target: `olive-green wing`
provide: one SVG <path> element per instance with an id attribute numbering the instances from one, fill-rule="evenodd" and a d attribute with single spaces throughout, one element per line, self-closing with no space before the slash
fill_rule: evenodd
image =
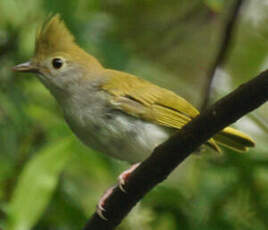
<path id="1" fill-rule="evenodd" d="M 108 81 L 103 84 L 102 89 L 114 96 L 112 102 L 115 107 L 129 114 L 160 125 L 177 129 L 181 128 L 191 120 L 191 119 L 199 114 L 198 110 L 183 98 L 168 90 L 157 86 L 149 82 L 126 73 L 112 70 L 107 70 Z M 218 151 L 220 151 L 213 139 L 208 142 L 212 147 Z"/>
<path id="2" fill-rule="evenodd" d="M 188 122 L 194 117 L 199 114 L 198 110 L 194 108 L 191 104 L 181 97 L 166 89 L 157 86 L 147 81 L 138 78 L 132 75 L 117 71 L 108 70 L 111 76 L 107 82 L 101 87 L 106 91 L 114 96 L 114 102 L 119 107 L 123 108 L 124 111 L 138 117 L 158 123 L 169 127 L 180 128 Z"/>

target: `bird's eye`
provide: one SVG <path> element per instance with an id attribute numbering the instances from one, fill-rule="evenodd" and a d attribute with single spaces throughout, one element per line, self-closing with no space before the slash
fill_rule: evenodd
<path id="1" fill-rule="evenodd" d="M 63 60 L 59 58 L 55 58 L 52 60 L 52 64 L 55 69 L 60 69 L 61 68 L 63 64 Z"/>

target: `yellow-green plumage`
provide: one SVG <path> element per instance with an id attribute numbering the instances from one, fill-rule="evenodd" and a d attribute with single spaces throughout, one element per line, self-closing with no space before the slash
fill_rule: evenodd
<path id="1" fill-rule="evenodd" d="M 40 79 L 50 90 L 62 107 L 67 121 L 72 129 L 83 142 L 90 146 L 95 144 L 97 150 L 110 151 L 110 155 L 133 162 L 143 159 L 145 157 L 122 157 L 122 154 L 138 154 L 142 151 L 148 155 L 156 145 L 161 143 L 168 138 L 173 131 L 182 127 L 199 114 L 198 110 L 183 98 L 170 91 L 130 74 L 105 68 L 92 56 L 83 50 L 75 43 L 74 38 L 57 14 L 43 26 L 37 35 L 36 42 L 35 55 L 30 63 L 19 65 L 15 67 L 17 71 L 39 72 Z M 228 127 L 208 141 L 208 145 L 220 152 L 219 144 L 240 151 L 245 151 L 250 147 L 254 147 L 254 141 L 247 135 L 235 129 Z M 52 64 L 55 59 L 62 61 L 62 66 L 56 67 Z M 113 116 L 113 120 L 106 118 L 106 113 Z M 133 132 L 135 137 L 127 136 L 125 134 Z M 155 137 L 155 141 L 150 139 Z M 120 148 L 121 143 L 124 147 Z"/>
<path id="2" fill-rule="evenodd" d="M 99 67 L 100 63 L 91 55 L 90 55 L 78 46 L 75 42 L 74 36 L 70 33 L 64 22 L 60 20 L 60 16 L 58 14 L 53 17 L 46 23 L 40 28 L 36 35 L 35 48 L 35 53 L 33 61 L 37 63 L 53 55 L 65 55 L 69 58 L 73 60 L 84 64 L 88 68 L 93 68 Z"/>
<path id="3" fill-rule="evenodd" d="M 111 70 L 106 70 L 109 72 L 110 78 L 108 82 L 102 88 L 115 96 L 115 100 L 120 100 L 120 98 L 125 97 L 129 100 L 133 99 L 142 104 L 143 107 L 135 110 L 135 105 L 131 107 L 131 103 L 126 100 L 122 100 L 118 107 L 124 111 L 130 114 L 155 123 L 158 124 L 169 127 L 179 129 L 199 114 L 199 111 L 187 101 L 173 92 L 155 85 L 132 75 L 117 71 Z M 254 140 L 247 135 L 235 129 L 228 127 L 214 137 L 215 140 L 220 144 L 238 151 L 247 151 L 247 147 L 254 147 Z M 219 150 L 215 143 L 211 138 L 210 143 L 214 149 Z"/>

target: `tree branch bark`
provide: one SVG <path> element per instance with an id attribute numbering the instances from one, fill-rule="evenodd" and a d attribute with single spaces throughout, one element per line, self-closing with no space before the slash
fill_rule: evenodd
<path id="1" fill-rule="evenodd" d="M 130 176 L 124 187 L 128 193 L 124 193 L 116 186 L 105 204 L 105 211 L 104 215 L 108 218 L 108 221 L 104 221 L 95 213 L 90 219 L 83 230 L 111 230 L 115 228 L 130 211 L 141 198 L 159 183 L 166 179 L 169 174 L 193 152 L 201 145 L 218 132 L 251 111 L 257 108 L 268 100 L 268 69 L 254 79 L 242 85 L 234 91 L 220 100 L 186 125 L 167 141 L 155 149 L 150 157 L 143 162 Z"/>
<path id="2" fill-rule="evenodd" d="M 201 107 L 201 111 L 202 111 L 208 106 L 211 92 L 211 87 L 212 83 L 217 67 L 223 65 L 229 50 L 233 32 L 235 27 L 236 22 L 239 14 L 239 11 L 242 5 L 244 0 L 236 0 L 236 1 L 233 6 L 229 16 L 228 17 L 222 33 L 222 41 L 221 39 L 219 50 L 214 62 L 208 72 L 208 77 L 207 77 L 204 89 L 204 99 L 203 103 Z"/>

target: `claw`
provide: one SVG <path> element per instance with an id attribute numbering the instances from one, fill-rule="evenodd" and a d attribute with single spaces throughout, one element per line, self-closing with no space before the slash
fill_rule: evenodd
<path id="1" fill-rule="evenodd" d="M 98 207 L 96 212 L 100 218 L 104 220 L 104 221 L 108 221 L 108 219 L 103 215 L 103 211 L 104 213 L 105 209 L 99 209 L 99 207 Z"/>
<path id="2" fill-rule="evenodd" d="M 141 163 L 137 163 L 133 165 L 128 169 L 124 171 L 124 172 L 119 175 L 118 180 L 118 185 L 121 191 L 125 193 L 127 193 L 127 192 L 124 188 L 124 186 L 126 182 L 131 174 L 140 164 Z"/>
<path id="3" fill-rule="evenodd" d="M 100 218 L 104 220 L 104 221 L 108 221 L 108 217 L 107 219 L 104 215 L 105 210 L 106 211 L 104 207 L 106 201 L 112 193 L 114 189 L 117 186 L 113 186 L 107 190 L 106 191 L 101 198 L 97 206 L 97 210 L 96 212 Z M 131 174 L 140 164 L 141 163 L 136 163 L 119 175 L 118 179 L 119 183 L 118 186 L 122 192 L 127 193 L 127 192 L 124 188 L 124 186 L 126 182 Z"/>
<path id="4" fill-rule="evenodd" d="M 105 191 L 105 192 L 101 198 L 97 206 L 97 210 L 96 212 L 100 218 L 106 221 L 108 221 L 108 220 L 104 215 L 103 213 L 106 211 L 104 207 L 105 205 L 105 203 L 107 199 L 111 194 L 116 186 L 112 186 L 112 187 Z"/>

